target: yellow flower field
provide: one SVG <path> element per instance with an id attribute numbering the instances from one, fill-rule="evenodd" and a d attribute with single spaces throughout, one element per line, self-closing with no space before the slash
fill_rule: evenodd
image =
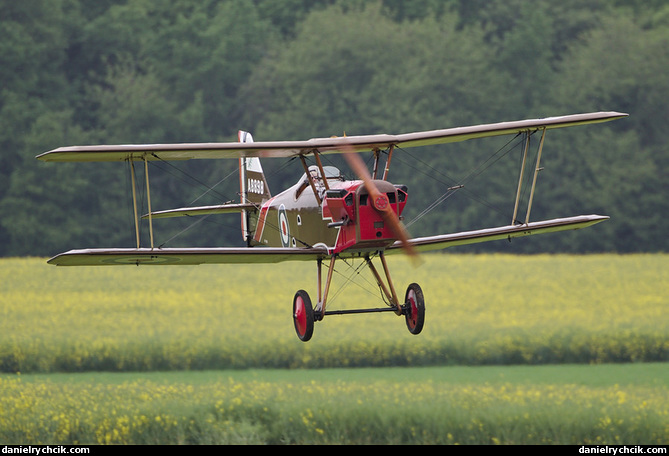
<path id="1" fill-rule="evenodd" d="M 306 367 L 583 362 L 667 361 L 669 350 L 669 255 L 514 256 L 508 255 L 423 255 L 423 264 L 415 269 L 405 258 L 391 258 L 392 277 L 401 295 L 410 281 L 421 284 L 426 298 L 426 320 L 424 332 L 415 337 L 407 331 L 403 318 L 392 313 L 330 316 L 315 325 L 314 339 L 305 344 L 295 337 L 291 315 L 293 294 L 302 287 L 316 299 L 316 266 L 297 262 L 273 265 L 60 268 L 46 265 L 43 259 L 0 259 L 0 372 L 40 372 L 98 370 L 154 370 L 253 367 Z M 383 306 L 367 270 L 358 275 L 340 263 L 328 309 Z M 355 275 L 356 283 L 347 283 L 345 278 Z"/>
<path id="2" fill-rule="evenodd" d="M 666 444 L 669 439 L 669 399 L 666 384 L 628 385 L 607 384 L 600 386 L 556 382 L 469 382 L 438 378 L 440 371 L 403 369 L 406 380 L 397 383 L 398 372 L 393 373 L 393 379 L 383 379 L 383 368 L 376 375 L 370 370 L 365 378 L 345 378 L 351 373 L 341 369 L 330 371 L 328 379 L 318 379 L 305 372 L 274 377 L 271 372 L 258 373 L 259 378 L 236 379 L 205 372 L 180 380 L 169 374 L 148 376 L 125 374 L 120 379 L 97 376 L 58 378 L 34 378 L 26 381 L 20 376 L 0 376 L 0 442 L 18 444 L 130 444 L 313 443 L 528 444 Z M 619 374 L 615 369 L 607 369 L 610 376 Z"/>
<path id="3" fill-rule="evenodd" d="M 294 262 L 278 266 L 120 267 L 58 268 L 46 265 L 43 259 L 0 259 L 0 353 L 0 387 L 0 442 L 18 444 L 121 443 L 474 443 L 666 444 L 669 440 L 669 406 L 666 381 L 637 385 L 610 383 L 590 385 L 569 380 L 512 382 L 457 381 L 420 369 L 407 369 L 402 378 L 383 378 L 384 370 L 363 380 L 355 370 L 336 370 L 326 379 L 317 379 L 317 370 L 285 370 L 242 381 L 223 369 L 385 366 L 502 365 L 574 363 L 656 362 L 653 372 L 664 369 L 669 350 L 669 255 L 523 256 L 517 255 L 424 255 L 422 265 L 415 269 L 404 258 L 391 258 L 393 278 L 401 293 L 411 281 L 422 285 L 427 305 L 425 330 L 416 337 L 407 332 L 403 319 L 391 313 L 349 316 L 330 316 L 316 325 L 314 338 L 305 345 L 294 334 L 290 303 L 297 288 L 315 295 L 315 265 Z M 329 309 L 382 306 L 368 276 L 358 276 L 340 264 Z M 118 371 L 113 380 L 98 374 L 54 375 L 50 372 Z M 198 376 L 183 380 L 169 376 L 200 369 Z M 558 366 L 568 379 L 573 368 Z M 344 277 L 357 276 L 356 284 L 346 284 Z"/>

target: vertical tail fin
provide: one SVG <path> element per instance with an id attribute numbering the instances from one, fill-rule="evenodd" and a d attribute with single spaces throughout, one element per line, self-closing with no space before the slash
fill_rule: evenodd
<path id="1" fill-rule="evenodd" d="M 240 191 L 242 203 L 253 203 L 259 208 L 256 211 L 248 211 L 244 210 L 241 215 L 242 233 L 244 239 L 249 245 L 253 238 L 258 220 L 259 209 L 263 203 L 271 198 L 271 194 L 269 190 L 259 158 L 255 157 L 245 157 L 239 159 L 240 179 Z M 238 131 L 239 142 L 253 142 L 252 134 L 244 131 Z"/>

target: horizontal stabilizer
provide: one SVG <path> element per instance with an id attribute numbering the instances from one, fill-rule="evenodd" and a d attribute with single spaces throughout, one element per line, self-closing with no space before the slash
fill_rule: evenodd
<path id="1" fill-rule="evenodd" d="M 302 261 L 315 260 L 326 257 L 328 252 L 326 248 L 260 248 L 174 248 L 162 249 L 158 248 L 122 249 L 115 248 L 105 249 L 92 249 L 72 250 L 58 255 L 48 260 L 49 264 L 60 266 L 134 265 L 185 265 L 218 264 L 269 263 L 277 263 L 285 261 Z"/>
<path id="2" fill-rule="evenodd" d="M 243 210 L 255 210 L 258 208 L 253 204 L 250 203 L 246 204 L 229 204 L 205 206 L 193 207 L 186 207 L 174 209 L 152 212 L 150 216 L 154 219 L 187 216 L 198 216 L 215 214 L 236 213 L 240 212 Z M 148 218 L 148 214 L 142 216 L 142 218 Z"/>
<path id="3" fill-rule="evenodd" d="M 416 251 L 421 252 L 431 251 L 444 249 L 449 247 L 472 244 L 490 241 L 510 239 L 537 234 L 550 233 L 585 228 L 609 219 L 609 216 L 591 215 L 578 216 L 507 226 L 426 237 L 414 238 L 409 241 Z M 402 245 L 397 241 L 387 249 L 387 253 L 401 253 Z"/>

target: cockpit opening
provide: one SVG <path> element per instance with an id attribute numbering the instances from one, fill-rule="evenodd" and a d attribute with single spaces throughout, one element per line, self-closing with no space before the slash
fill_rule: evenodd
<path id="1" fill-rule="evenodd" d="M 320 195 L 324 192 L 325 188 L 319 167 L 312 164 L 308 169 L 316 188 Z M 335 180 L 343 181 L 343 177 L 339 169 L 333 166 L 323 166 L 325 177 L 328 181 Z M 296 189 L 295 199 L 299 198 L 305 189 L 309 187 L 309 177 L 305 172 L 298 182 L 297 191 Z"/>

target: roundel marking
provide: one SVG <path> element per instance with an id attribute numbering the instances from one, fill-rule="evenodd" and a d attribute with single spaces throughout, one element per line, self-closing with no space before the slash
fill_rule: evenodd
<path id="1" fill-rule="evenodd" d="M 174 264 L 178 263 L 182 261 L 179 257 L 156 256 L 145 256 L 140 255 L 138 256 L 130 256 L 126 257 L 105 259 L 101 260 L 101 264 L 134 264 L 138 265 L 143 264 Z"/>
<path id="2" fill-rule="evenodd" d="M 281 205 L 279 209 L 278 216 L 279 227 L 281 242 L 283 247 L 288 247 L 290 244 L 290 229 L 284 205 Z"/>

